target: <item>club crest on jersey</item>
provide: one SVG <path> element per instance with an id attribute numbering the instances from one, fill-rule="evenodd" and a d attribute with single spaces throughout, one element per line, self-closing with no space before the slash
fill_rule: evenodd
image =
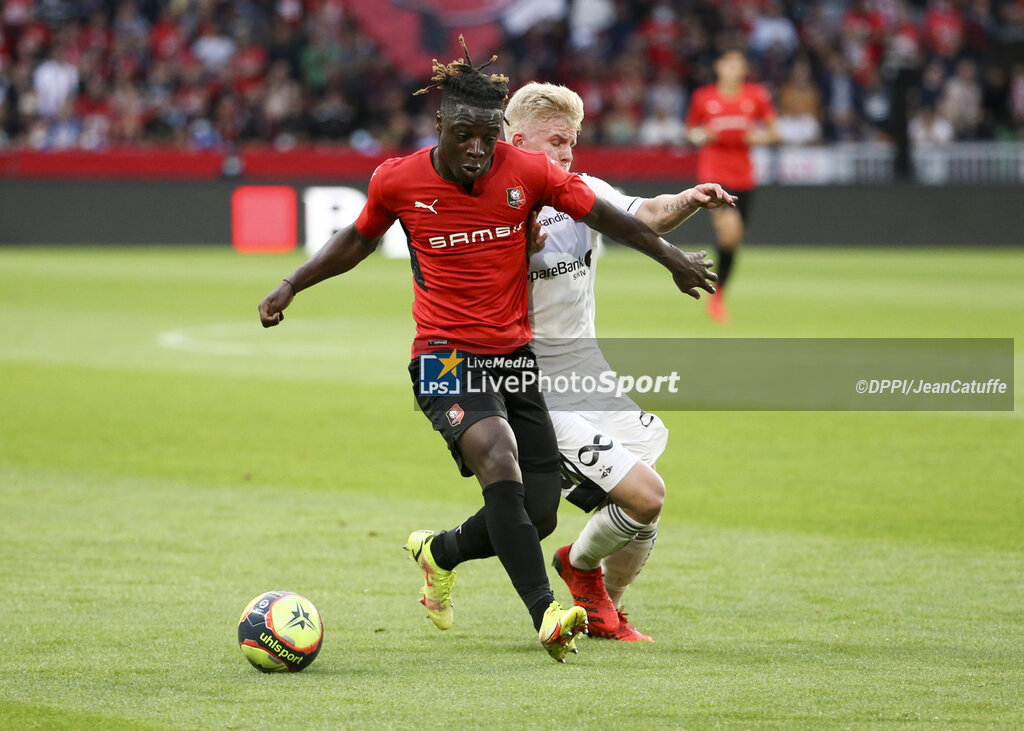
<path id="1" fill-rule="evenodd" d="M 446 416 L 451 426 L 454 427 L 458 426 L 464 418 L 465 414 L 464 410 L 456 403 L 446 412 Z"/>
<path id="2" fill-rule="evenodd" d="M 516 186 L 514 187 L 507 188 L 507 202 L 509 206 L 515 209 L 519 209 L 524 205 L 525 195 L 522 186 Z"/>

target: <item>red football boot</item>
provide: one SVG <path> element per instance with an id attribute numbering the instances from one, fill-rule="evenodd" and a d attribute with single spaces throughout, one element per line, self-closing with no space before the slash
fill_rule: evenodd
<path id="1" fill-rule="evenodd" d="M 573 567 L 569 559 L 571 544 L 557 549 L 552 564 L 558 574 L 567 585 L 576 605 L 583 607 L 588 615 L 588 634 L 593 637 L 614 638 L 619 628 L 619 615 L 608 595 L 603 580 L 603 573 L 601 567 L 591 570 L 581 570 Z"/>
<path id="2" fill-rule="evenodd" d="M 653 641 L 653 638 L 639 631 L 627 621 L 627 614 L 620 609 L 617 613 L 618 614 L 619 624 L 614 638 L 623 641 Z"/>
<path id="3" fill-rule="evenodd" d="M 725 306 L 723 290 L 719 289 L 713 294 L 708 297 L 707 304 L 707 310 L 710 317 L 717 322 L 721 324 L 726 324 L 730 322 L 731 318 Z"/>

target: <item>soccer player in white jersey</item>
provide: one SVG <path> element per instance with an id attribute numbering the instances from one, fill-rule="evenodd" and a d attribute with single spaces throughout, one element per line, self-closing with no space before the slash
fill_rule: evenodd
<path id="1" fill-rule="evenodd" d="M 563 496 L 586 511 L 597 509 L 574 542 L 557 550 L 552 564 L 568 586 L 577 604 L 587 609 L 590 635 L 628 641 L 651 640 L 628 622 L 621 606 L 624 592 L 640 572 L 653 547 L 665 494 L 665 485 L 654 466 L 666 446 L 668 433 L 661 419 L 628 400 L 611 410 L 578 394 L 547 393 L 546 398 L 555 429 L 565 475 Z M 532 344 L 542 373 L 553 378 L 584 366 L 589 372 L 612 371 L 596 343 L 593 232 L 586 225 L 550 208 L 543 208 L 538 216 L 544 236 L 542 249 L 530 259 L 530 316 L 534 337 Z M 545 152 L 551 160 L 569 170 L 584 114 L 581 97 L 566 87 L 531 82 L 515 92 L 505 111 L 505 140 L 518 147 Z M 602 179 L 581 175 L 597 196 L 630 213 L 661 235 L 675 228 L 699 209 L 735 205 L 736 199 L 716 184 L 702 184 L 678 193 L 646 198 L 623 195 Z"/>

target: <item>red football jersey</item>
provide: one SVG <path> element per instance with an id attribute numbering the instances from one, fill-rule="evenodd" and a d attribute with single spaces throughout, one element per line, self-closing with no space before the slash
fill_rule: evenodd
<path id="1" fill-rule="evenodd" d="M 407 157 L 390 159 L 381 164 L 371 177 L 366 204 L 354 226 L 366 238 L 379 237 L 399 218 L 409 239 L 414 283 L 413 316 L 417 327 L 412 356 L 435 350 L 456 348 L 482 354 L 507 353 L 529 342 L 532 333 L 529 326 L 525 222 L 531 208 L 548 205 L 578 220 L 589 214 L 594 204 L 596 194 L 578 177 L 549 161 L 544 153 L 521 150 L 499 140 L 490 169 L 473 183 L 470 193 L 459 183 L 444 180 L 433 168 L 429 147 Z"/>
<path id="2" fill-rule="evenodd" d="M 698 181 L 719 183 L 731 192 L 751 190 L 755 185 L 753 168 L 746 139 L 747 132 L 758 122 L 769 122 L 775 119 L 776 113 L 767 90 L 758 84 L 746 82 L 735 96 L 723 96 L 715 84 L 703 86 L 694 92 L 686 119 L 687 127 L 704 126 L 713 139 L 701 147 L 698 157 Z"/>

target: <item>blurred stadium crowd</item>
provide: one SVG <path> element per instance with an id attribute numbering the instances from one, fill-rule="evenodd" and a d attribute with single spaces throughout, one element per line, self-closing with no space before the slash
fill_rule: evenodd
<path id="1" fill-rule="evenodd" d="M 566 84 L 582 94 L 588 116 L 581 142 L 621 145 L 683 144 L 683 118 L 691 91 L 713 80 L 713 61 L 721 49 L 746 49 L 755 78 L 770 89 L 780 115 L 780 133 L 787 144 L 892 139 L 894 121 L 907 124 L 911 141 L 941 144 L 959 140 L 1024 139 L 1024 0 L 887 0 L 787 2 L 780 0 L 564 0 L 560 17 L 539 22 L 503 43 L 496 66 L 516 86 L 532 79 Z M 101 149 L 113 145 L 163 144 L 195 149 L 224 148 L 260 141 L 284 149 L 310 142 L 345 142 L 360 150 L 433 143 L 433 96 L 413 97 L 411 92 L 425 84 L 430 68 L 414 79 L 405 77 L 358 23 L 348 0 L 3 0 L 0 16 L 0 147 Z M 906 89 L 906 113 L 894 114 L 895 93 Z"/>

